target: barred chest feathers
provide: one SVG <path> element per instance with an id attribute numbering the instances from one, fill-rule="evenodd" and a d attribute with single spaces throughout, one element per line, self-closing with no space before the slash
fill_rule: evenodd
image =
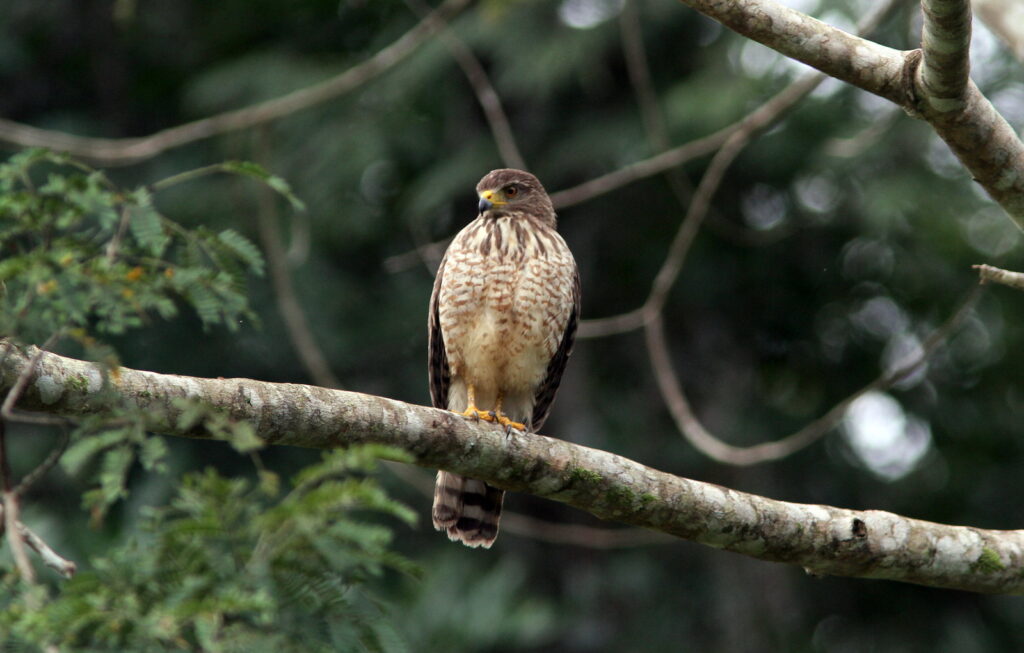
<path id="1" fill-rule="evenodd" d="M 554 228 L 522 215 L 504 215 L 496 218 L 481 216 L 469 224 L 456 236 L 447 253 L 445 274 L 439 289 L 439 319 L 452 376 L 448 409 L 459 411 L 466 409 L 466 382 L 476 387 L 476 405 L 485 411 L 493 407 L 499 393 L 504 396 L 504 412 L 515 421 L 528 422 L 532 413 L 535 393 L 545 376 L 549 362 L 557 350 L 571 312 L 575 265 L 572 255 L 564 241 Z M 524 220 L 535 222 L 525 229 Z"/>

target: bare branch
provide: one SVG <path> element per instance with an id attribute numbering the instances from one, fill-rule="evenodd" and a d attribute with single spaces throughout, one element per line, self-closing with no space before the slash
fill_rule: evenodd
<path id="1" fill-rule="evenodd" d="M 813 77 L 809 75 L 799 79 L 743 119 L 708 135 L 662 152 L 569 188 L 550 194 L 554 207 L 559 210 L 585 202 L 643 179 L 665 172 L 686 162 L 718 151 L 735 132 L 751 128 L 751 124 L 764 121 L 767 116 L 769 126 L 778 116 L 771 117 L 776 111 L 784 111 L 808 91 L 801 90 L 804 84 L 810 84 Z M 633 330 L 642 326 L 643 321 L 637 310 L 622 315 L 581 321 L 580 337 L 599 337 Z M 385 260 L 385 267 L 392 273 L 417 265 L 424 257 L 439 260 L 449 240 L 430 243 Z M 858 31 L 867 32 L 875 28 L 883 17 L 896 5 L 895 0 L 891 0 L 879 7 L 862 21 Z M 630 55 L 630 69 L 639 65 L 636 53 Z M 631 42 L 627 49 L 634 49 L 637 45 Z M 643 112 L 650 113 L 649 107 Z M 626 38 L 636 38 L 634 34 Z"/>
<path id="2" fill-rule="evenodd" d="M 898 51 L 853 35 L 772 0 L 737 0 L 730 2 L 720 2 L 716 0 L 680 0 L 685 4 L 740 34 L 815 68 L 831 76 L 881 96 L 902 105 L 906 100 L 901 77 L 904 56 Z"/>
<path id="3" fill-rule="evenodd" d="M 110 400 L 144 406 L 156 432 L 185 437 L 208 437 L 205 433 L 178 429 L 174 397 L 195 397 L 252 423 L 258 435 L 270 444 L 328 448 L 376 442 L 406 449 L 420 466 L 442 468 L 483 480 L 502 489 L 526 492 L 575 506 L 602 518 L 624 522 L 765 560 L 796 564 L 817 574 L 878 578 L 979 592 L 1024 593 L 1024 531 L 1000 531 L 932 523 L 878 511 L 858 511 L 773 500 L 675 476 L 613 454 L 540 435 L 518 433 L 508 438 L 501 427 L 466 419 L 446 411 L 363 394 L 302 385 L 266 383 L 245 379 L 208 379 L 170 375 L 121 368 L 116 387 L 80 381 L 103 378 L 97 365 L 44 353 L 29 383 L 21 403 L 30 408 L 70 416 L 103 412 L 104 394 L 114 395 Z M 0 373 L 0 391 L 11 386 L 37 355 L 34 347 L 21 350 L 4 341 L 0 347 L 9 351 Z"/>
<path id="4" fill-rule="evenodd" d="M 8 490 L 4 490 L 2 494 L 3 500 L 2 504 L 3 510 L 4 525 L 12 557 L 24 583 L 31 585 L 36 583 L 35 571 L 27 556 L 23 534 L 19 526 L 19 501 L 17 496 Z M 0 440 L 0 449 L 4 448 L 1 438 Z"/>
<path id="5" fill-rule="evenodd" d="M 995 267 L 985 264 L 971 266 L 978 270 L 981 282 L 994 282 L 1009 286 L 1020 290 L 1024 290 L 1024 273 L 1014 272 Z"/>
<path id="6" fill-rule="evenodd" d="M 267 259 L 267 266 L 278 308 L 286 327 L 289 338 L 305 369 L 316 384 L 327 387 L 342 388 L 341 382 L 333 372 L 309 326 L 306 315 L 294 289 L 286 250 L 282 244 L 274 194 L 269 188 L 260 188 L 257 195 L 257 219 L 260 241 Z M 269 160 L 269 137 L 263 129 L 258 136 L 259 158 L 264 161 Z"/>
<path id="7" fill-rule="evenodd" d="M 16 521 L 16 527 L 24 542 L 37 553 L 45 564 L 66 578 L 72 578 L 78 569 L 75 562 L 65 559 L 58 554 L 38 535 L 20 521 Z M 0 517 L 6 521 L 4 508 L 0 504 Z"/>
<path id="8" fill-rule="evenodd" d="M 29 585 L 35 584 L 36 580 L 34 570 L 28 559 L 25 549 L 25 543 L 18 525 L 19 504 L 18 497 L 12 490 L 13 482 L 6 441 L 6 420 L 0 417 L 0 485 L 2 489 L 3 523 L 11 553 L 23 581 Z M 26 372 L 19 376 L 19 381 L 23 378 L 30 375 L 34 366 L 30 364 Z"/>
<path id="9" fill-rule="evenodd" d="M 969 0 L 922 0 L 921 4 L 923 16 L 922 39 L 923 58 L 921 68 L 922 87 L 929 102 L 937 111 L 960 111 L 964 105 L 963 98 L 966 92 L 970 74 L 971 8 Z"/>
<path id="10" fill-rule="evenodd" d="M 736 124 L 734 129 L 713 158 L 698 186 L 661 267 L 654 279 L 649 293 L 642 307 L 620 315 L 594 320 L 581 320 L 578 334 L 580 338 L 599 337 L 634 329 L 649 323 L 658 316 L 677 278 L 690 247 L 710 206 L 711 199 L 718 188 L 727 169 L 746 145 L 759 133 L 776 122 L 790 108 L 814 89 L 824 78 L 823 74 L 811 72 L 804 75 Z"/>
<path id="11" fill-rule="evenodd" d="M 451 240 L 451 237 L 422 245 L 411 250 L 384 258 L 383 265 L 386 271 L 393 274 L 427 262 L 439 262 L 443 256 L 446 249 Z"/>
<path id="12" fill-rule="evenodd" d="M 734 124 L 708 135 L 646 159 L 631 164 L 573 187 L 552 193 L 550 197 L 555 208 L 560 209 L 584 202 L 622 187 L 639 180 L 661 173 L 670 168 L 716 151 L 739 125 Z"/>
<path id="13" fill-rule="evenodd" d="M 950 318 L 930 335 L 910 360 L 890 370 L 886 370 L 873 380 L 835 405 L 819 418 L 793 433 L 774 441 L 744 447 L 727 444 L 707 430 L 693 412 L 671 364 L 671 356 L 665 340 L 664 326 L 660 317 L 647 325 L 646 332 L 648 349 L 653 370 L 663 398 L 680 432 L 694 448 L 716 461 L 731 465 L 746 466 L 782 459 L 820 439 L 838 424 L 854 401 L 868 392 L 888 389 L 922 367 L 936 350 L 940 348 L 960 325 L 975 305 L 980 294 L 979 287 L 975 287 L 964 299 Z"/>
<path id="14" fill-rule="evenodd" d="M 524 170 L 528 169 L 519 149 L 499 97 L 482 65 L 472 51 L 446 24 L 440 32 L 440 37 L 463 72 L 474 92 L 487 120 L 501 157 L 506 167 Z M 406 4 L 420 16 L 425 18 L 430 10 L 428 6 L 419 0 L 406 0 Z"/>
<path id="15" fill-rule="evenodd" d="M 669 148 L 668 132 L 658 105 L 658 98 L 652 82 L 644 42 L 639 8 L 637 0 L 627 0 L 620 15 L 619 24 L 624 56 L 626 61 L 628 73 L 640 111 L 641 119 L 649 142 L 656 151 L 663 151 Z"/>
<path id="16" fill-rule="evenodd" d="M 45 459 L 34 469 L 23 477 L 12 491 L 16 496 L 21 496 L 37 481 L 58 463 L 69 443 L 70 437 L 66 428 L 61 424 L 62 431 L 60 441 L 56 447 L 52 449 Z"/>
<path id="17" fill-rule="evenodd" d="M 105 165 L 125 165 L 150 158 L 167 150 L 213 136 L 244 129 L 279 119 L 330 100 L 353 90 L 396 65 L 436 33 L 446 21 L 466 7 L 470 0 L 446 0 L 437 9 L 397 40 L 366 61 L 322 82 L 262 103 L 169 128 L 144 137 L 116 139 L 84 137 L 41 129 L 0 118 L 0 141 L 19 146 L 39 146 L 70 153 L 81 158 Z"/>
<path id="18" fill-rule="evenodd" d="M 678 276 L 690 247 L 711 207 L 711 199 L 717 191 L 726 172 L 740 152 L 760 133 L 775 123 L 826 78 L 823 74 L 811 72 L 803 75 L 734 125 L 719 132 L 730 132 L 711 161 L 691 199 L 689 206 L 660 269 L 652 283 L 651 289 L 643 305 L 629 312 L 601 319 L 581 321 L 578 334 L 580 338 L 599 337 L 627 331 L 652 322 L 659 315 Z M 858 29 L 863 32 L 873 30 L 894 5 L 894 0 L 890 0 L 878 7 L 864 19 Z"/>
<path id="19" fill-rule="evenodd" d="M 920 50 L 904 53 L 852 35 L 771 0 L 737 0 L 731 3 L 712 0 L 681 0 L 686 4 L 737 32 L 818 69 L 829 75 L 890 100 L 914 115 L 927 121 L 950 147 L 974 178 L 1020 227 L 1024 229 L 1024 146 L 1013 129 L 971 81 L 967 83 L 960 110 L 951 111 L 941 98 L 932 98 L 922 79 Z"/>

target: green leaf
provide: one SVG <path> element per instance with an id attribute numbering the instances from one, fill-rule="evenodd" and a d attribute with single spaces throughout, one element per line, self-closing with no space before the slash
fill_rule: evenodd
<path id="1" fill-rule="evenodd" d="M 265 447 L 266 443 L 256 435 L 255 430 L 249 422 L 243 421 L 231 424 L 226 431 L 228 441 L 239 453 L 248 453 Z"/>
<path id="2" fill-rule="evenodd" d="M 218 240 L 235 254 L 249 267 L 251 271 L 258 274 L 262 274 L 264 267 L 264 259 L 259 249 L 249 240 L 233 229 L 227 229 L 222 231 L 218 235 Z"/>
<path id="3" fill-rule="evenodd" d="M 80 439 L 69 446 L 61 458 L 60 463 L 67 473 L 71 475 L 78 475 L 97 455 L 106 450 L 125 442 L 127 436 L 123 429 L 114 429 L 94 435 L 88 434 L 82 435 Z M 84 428 L 79 428 L 78 432 L 88 431 Z M 73 433 L 72 438 L 77 437 Z"/>
<path id="4" fill-rule="evenodd" d="M 142 445 L 139 456 L 140 463 L 146 470 L 166 471 L 166 465 L 164 460 L 169 450 L 163 437 L 157 436 L 150 436 L 145 439 Z"/>
<path id="5" fill-rule="evenodd" d="M 295 195 L 287 181 L 280 177 L 273 175 L 260 165 L 250 161 L 230 161 L 222 164 L 222 170 L 249 177 L 260 181 L 287 199 L 295 211 L 306 211 L 305 203 Z"/>
<path id="6" fill-rule="evenodd" d="M 165 232 L 161 216 L 152 205 L 150 193 L 144 190 L 139 190 L 132 194 L 137 203 L 133 206 L 127 208 L 130 218 L 129 224 L 132 235 L 139 244 L 150 256 L 161 257 L 171 239 Z"/>
<path id="7" fill-rule="evenodd" d="M 190 431 L 197 425 L 201 423 L 209 412 L 209 407 L 205 404 L 197 400 L 188 398 L 176 398 L 172 400 L 172 405 L 176 408 L 181 411 L 177 419 L 177 429 L 184 431 Z"/>

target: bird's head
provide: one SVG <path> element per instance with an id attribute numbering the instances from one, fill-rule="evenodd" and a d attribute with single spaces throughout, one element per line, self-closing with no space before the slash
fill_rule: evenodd
<path id="1" fill-rule="evenodd" d="M 507 215 L 514 217 L 518 215 L 530 216 L 554 224 L 555 216 L 552 204 L 545 190 L 538 179 L 530 173 L 513 169 L 499 169 L 486 174 L 476 187 L 479 198 L 478 208 L 481 216 L 495 218 Z"/>

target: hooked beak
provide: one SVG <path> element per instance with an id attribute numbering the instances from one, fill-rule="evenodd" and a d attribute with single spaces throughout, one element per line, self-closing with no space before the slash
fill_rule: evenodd
<path id="1" fill-rule="evenodd" d="M 478 205 L 479 213 L 482 214 L 491 209 L 497 206 L 498 207 L 506 205 L 508 203 L 502 199 L 503 196 L 499 193 L 493 190 L 485 190 L 479 194 L 480 199 Z"/>

